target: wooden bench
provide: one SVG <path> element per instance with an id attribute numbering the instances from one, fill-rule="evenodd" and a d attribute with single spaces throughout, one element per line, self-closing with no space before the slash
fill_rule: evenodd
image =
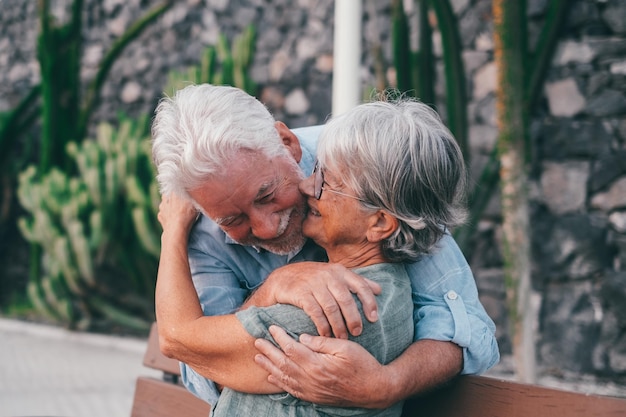
<path id="1" fill-rule="evenodd" d="M 156 323 L 151 327 L 148 344 L 143 360 L 144 366 L 164 372 L 161 380 L 147 377 L 139 377 L 136 382 L 133 404 L 130 417 L 208 417 L 210 412 L 210 405 L 206 402 L 199 399 L 188 391 L 180 382 L 180 373 L 179 362 L 163 355 L 160 351 Z"/>
<path id="2" fill-rule="evenodd" d="M 457 378 L 448 385 L 428 395 L 407 401 L 404 408 L 403 417 L 546 417 L 626 417 L 626 399 L 577 393 L 479 376 L 462 376 Z M 158 343 L 158 337 L 155 324 L 153 325 L 143 363 L 147 367 L 163 371 L 163 380 L 141 377 L 137 380 L 131 417 L 209 417 L 210 406 L 189 393 L 179 382 L 180 375 L 178 362 L 161 355 Z"/>

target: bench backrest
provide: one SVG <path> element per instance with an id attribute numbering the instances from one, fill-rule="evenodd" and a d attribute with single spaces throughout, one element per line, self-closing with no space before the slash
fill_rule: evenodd
<path id="1" fill-rule="evenodd" d="M 578 393 L 480 376 L 463 376 L 456 379 L 446 387 L 440 389 L 422 398 L 416 398 L 406 403 L 403 417 L 427 416 L 432 417 L 600 417 L 626 417 L 626 399 Z"/>
<path id="2" fill-rule="evenodd" d="M 463 376 L 456 379 L 445 387 L 424 396 L 407 401 L 404 408 L 403 417 L 592 417 L 626 417 L 626 399 L 577 393 L 479 376 Z M 153 324 L 144 358 L 144 366 L 163 371 L 163 380 L 141 377 L 137 381 L 131 417 L 170 417 L 174 416 L 197 417 L 209 417 L 210 406 L 187 391 L 178 381 L 180 374 L 178 361 L 166 357 L 160 353 L 156 325 Z"/>
<path id="3" fill-rule="evenodd" d="M 148 346 L 143 359 L 144 366 L 164 372 L 162 380 L 146 377 L 139 377 L 136 382 L 134 399 L 130 417 L 208 417 L 210 412 L 210 405 L 196 397 L 179 383 L 180 371 L 178 361 L 165 357 L 160 351 L 156 324 L 153 323 L 148 342 Z"/>

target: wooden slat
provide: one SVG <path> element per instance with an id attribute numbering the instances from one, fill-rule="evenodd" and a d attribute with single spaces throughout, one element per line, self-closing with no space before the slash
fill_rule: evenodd
<path id="1" fill-rule="evenodd" d="M 626 399 L 593 395 L 589 395 L 480 376 L 464 376 L 458 378 L 447 386 L 428 395 L 407 401 L 402 417 L 554 417 L 626 417 Z M 135 396 L 131 417 L 167 417 L 174 416 L 197 417 L 207 417 L 211 406 L 197 398 L 180 385 L 148 378 L 140 377 L 137 381 Z M 145 366 L 176 375 L 180 374 L 178 361 L 168 358 L 160 353 L 156 323 L 152 326 L 144 359 Z"/>
<path id="2" fill-rule="evenodd" d="M 158 333 L 156 323 L 153 323 L 151 329 L 148 341 L 148 345 L 144 357 L 143 362 L 144 366 L 154 369 L 161 370 L 168 373 L 176 375 L 180 375 L 179 361 L 167 357 L 161 353 L 159 346 Z"/>
<path id="3" fill-rule="evenodd" d="M 200 400 L 181 386 L 147 377 L 138 377 L 136 384 L 133 405 L 130 417 L 208 417 L 210 412 L 210 405 L 204 401 Z"/>
<path id="4" fill-rule="evenodd" d="M 459 378 L 448 386 L 422 398 L 412 400 L 406 403 L 403 417 L 427 416 L 432 417 L 587 417 L 626 417 L 626 399 L 570 392 L 560 390 L 485 377 L 473 376 L 464 376 Z"/>

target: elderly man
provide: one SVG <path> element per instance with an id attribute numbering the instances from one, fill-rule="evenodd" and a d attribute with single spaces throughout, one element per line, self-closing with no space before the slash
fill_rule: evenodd
<path id="1" fill-rule="evenodd" d="M 255 392 L 256 387 L 245 377 L 252 367 L 260 366 L 270 373 L 268 380 L 277 386 L 276 392 L 286 391 L 298 398 L 321 404 L 381 408 L 442 383 L 460 373 L 480 373 L 494 365 L 499 358 L 494 326 L 479 301 L 471 271 L 451 236 L 443 235 L 434 252 L 408 265 L 414 305 L 415 342 L 397 359 L 384 366 L 357 344 L 346 339 L 348 332 L 357 336 L 362 330 L 361 316 L 351 294 L 357 293 L 368 321 L 376 321 L 375 295 L 381 287 L 337 265 L 314 261 L 325 261 L 323 250 L 301 236 L 306 204 L 297 184 L 313 170 L 318 127 L 291 131 L 283 123 L 275 122 L 262 103 L 235 88 L 206 85 L 186 87 L 170 99 L 165 99 L 158 105 L 153 127 L 153 152 L 162 193 L 190 198 L 201 214 L 188 237 L 188 222 L 181 218 L 179 227 L 171 227 L 164 233 L 156 298 L 157 319 L 167 317 L 167 323 L 176 322 L 177 309 L 168 297 L 177 286 L 193 282 L 213 336 L 208 343 L 180 343 L 175 326 L 159 327 L 163 353 L 182 361 L 183 380 L 190 391 L 209 402 L 216 402 L 221 384 L 242 392 Z M 249 346 L 223 351 L 224 338 L 237 337 L 229 328 L 224 316 L 248 305 L 266 306 L 278 303 L 297 305 L 312 318 L 321 337 L 301 337 L 299 343 L 274 327 L 271 332 L 283 351 L 260 339 L 255 345 L 264 355 L 249 355 Z"/>

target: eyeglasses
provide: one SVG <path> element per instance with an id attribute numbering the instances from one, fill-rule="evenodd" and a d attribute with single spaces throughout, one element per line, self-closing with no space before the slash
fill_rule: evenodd
<path id="1" fill-rule="evenodd" d="M 351 195 L 338 191 L 332 189 L 328 186 L 324 187 L 324 184 L 328 185 L 325 181 L 323 171 L 319 165 L 319 161 L 316 161 L 314 169 L 312 175 L 314 175 L 314 197 L 318 200 L 320 199 L 323 191 L 327 191 L 363 202 L 365 201 L 355 196 Z"/>

